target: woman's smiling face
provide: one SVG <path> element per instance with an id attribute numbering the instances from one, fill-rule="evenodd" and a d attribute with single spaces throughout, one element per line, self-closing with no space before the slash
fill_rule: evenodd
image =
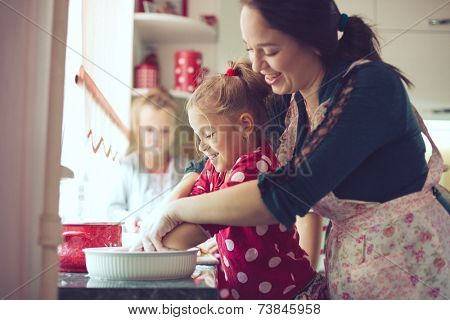
<path id="1" fill-rule="evenodd" d="M 268 23 L 258 10 L 248 6 L 244 6 L 241 12 L 241 17 L 240 21 L 242 37 L 247 47 L 253 70 L 264 75 L 266 81 L 271 87 L 274 93 L 279 94 L 286 94 L 293 93 L 308 87 L 312 80 L 317 69 L 317 64 L 320 64 L 320 60 L 315 50 L 306 46 L 302 46 L 292 37 L 282 32 L 270 27 Z"/>

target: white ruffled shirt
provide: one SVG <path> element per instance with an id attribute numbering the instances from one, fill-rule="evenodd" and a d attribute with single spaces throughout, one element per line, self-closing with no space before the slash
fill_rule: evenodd
<path id="1" fill-rule="evenodd" d="M 181 179 L 183 175 L 184 163 L 179 163 L 172 158 L 165 173 L 154 173 L 142 172 L 139 167 L 139 158 L 137 153 L 132 153 L 121 160 L 119 173 L 115 178 L 113 187 L 113 191 L 108 209 L 108 217 L 110 221 L 118 221 L 129 222 L 138 216 L 141 220 L 150 215 L 154 209 L 166 199 L 170 192 Z"/>

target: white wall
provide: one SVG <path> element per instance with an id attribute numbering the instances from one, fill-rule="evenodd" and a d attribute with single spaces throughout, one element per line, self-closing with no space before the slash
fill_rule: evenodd
<path id="1" fill-rule="evenodd" d="M 219 3 L 220 17 L 219 15 L 218 34 L 217 57 L 217 66 L 218 72 L 225 72 L 228 60 L 235 60 L 241 58 L 245 58 L 248 56 L 245 50 L 245 47 L 242 38 L 240 28 L 240 16 L 241 6 L 239 0 L 220 0 Z"/>
<path id="2" fill-rule="evenodd" d="M 44 0 L 39 2 L 22 0 L 7 0 L 0 4 L 0 61 L 1 65 L 0 80 L 0 203 L 0 257 L 0 299 L 4 297 L 41 272 L 41 249 L 38 242 L 39 219 L 44 210 L 45 174 L 46 170 L 47 112 L 50 101 L 49 96 L 51 37 L 47 34 L 52 31 L 53 0 Z M 31 298 L 35 299 L 39 297 L 39 278 L 7 298 L 18 299 Z"/>

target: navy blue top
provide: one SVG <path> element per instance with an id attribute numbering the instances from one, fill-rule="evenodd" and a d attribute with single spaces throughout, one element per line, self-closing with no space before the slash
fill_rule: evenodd
<path id="1" fill-rule="evenodd" d="M 398 74 L 387 65 L 381 62 L 371 62 L 356 67 L 351 71 L 354 81 L 353 91 L 335 125 L 318 146 L 297 169 L 292 179 L 281 173 L 283 168 L 274 173 L 260 174 L 258 183 L 264 203 L 277 220 L 287 226 L 294 225 L 296 215 L 304 216 L 312 206 L 328 193 L 333 192 L 338 198 L 374 202 L 385 202 L 420 190 L 425 182 L 428 171 L 425 155 L 425 145 L 405 88 Z M 338 63 L 326 72 L 319 95 L 320 103 L 338 96 L 343 82 L 341 76 L 348 67 L 347 63 Z M 301 94 L 295 96 L 299 109 L 298 140 L 295 155 L 301 150 L 307 131 L 301 129 L 308 125 L 306 110 Z M 272 124 L 278 127 L 280 134 L 284 129 L 284 120 L 289 103 L 290 97 L 286 96 L 285 103 L 272 111 Z M 199 171 L 202 167 L 202 163 L 187 167 L 187 171 Z"/>

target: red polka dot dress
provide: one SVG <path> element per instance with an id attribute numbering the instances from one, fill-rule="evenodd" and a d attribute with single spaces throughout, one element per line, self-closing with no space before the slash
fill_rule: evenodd
<path id="1" fill-rule="evenodd" d="M 311 267 L 305 253 L 299 246 L 299 236 L 296 229 L 288 230 L 280 224 L 262 225 L 254 227 L 230 227 L 219 225 L 201 225 L 205 230 L 212 235 L 216 234 L 221 262 L 218 273 L 218 285 L 220 299 L 290 299 L 305 288 L 315 277 L 316 273 Z M 273 171 L 279 166 L 277 160 L 270 147 L 266 146 L 258 149 L 251 153 L 240 157 L 233 166 L 229 175 L 215 171 L 214 167 L 208 160 L 191 193 L 191 196 L 206 193 L 233 186 L 240 183 L 256 179 L 260 172 Z"/>

